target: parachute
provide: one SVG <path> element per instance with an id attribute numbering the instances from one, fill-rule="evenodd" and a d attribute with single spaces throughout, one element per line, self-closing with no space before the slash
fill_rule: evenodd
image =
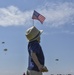
<path id="1" fill-rule="evenodd" d="M 3 50 L 5 53 L 6 55 L 6 53 L 8 50 L 9 49 L 5 48 Z M 2 46 L 5 47 L 5 42 L 4 41 L 0 42 L 4 45 Z"/>
<path id="2" fill-rule="evenodd" d="M 55 61 L 59 61 L 59 59 L 55 59 Z"/>
<path id="3" fill-rule="evenodd" d="M 3 45 L 5 42 L 2 42 Z"/>
<path id="4" fill-rule="evenodd" d="M 6 47 L 4 50 L 5 51 L 7 51 Z"/>
<path id="5" fill-rule="evenodd" d="M 6 51 L 9 49 L 5 48 L 4 51 L 6 56 Z"/>

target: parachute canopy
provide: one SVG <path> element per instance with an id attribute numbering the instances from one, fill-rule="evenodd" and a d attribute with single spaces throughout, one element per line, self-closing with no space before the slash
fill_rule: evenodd
<path id="1" fill-rule="evenodd" d="M 3 45 L 5 42 L 2 42 Z"/>
<path id="2" fill-rule="evenodd" d="M 55 59 L 55 61 L 59 61 L 59 59 Z"/>
<path id="3" fill-rule="evenodd" d="M 4 50 L 5 51 L 7 51 L 6 47 Z"/>

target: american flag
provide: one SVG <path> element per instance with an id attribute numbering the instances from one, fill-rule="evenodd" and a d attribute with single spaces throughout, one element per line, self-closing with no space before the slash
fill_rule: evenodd
<path id="1" fill-rule="evenodd" d="M 39 20 L 43 25 L 43 23 L 45 19 L 45 17 L 37 12 L 37 11 L 34 10 L 32 18 L 33 19 Z"/>

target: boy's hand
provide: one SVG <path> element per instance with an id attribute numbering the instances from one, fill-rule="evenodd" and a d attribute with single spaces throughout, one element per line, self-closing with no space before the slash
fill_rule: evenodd
<path id="1" fill-rule="evenodd" d="M 48 72 L 48 70 L 46 66 L 43 66 L 41 73 L 42 72 Z"/>
<path id="2" fill-rule="evenodd" d="M 39 66 L 40 73 L 41 72 L 48 72 L 48 70 L 46 66 L 41 65 L 42 66 Z"/>

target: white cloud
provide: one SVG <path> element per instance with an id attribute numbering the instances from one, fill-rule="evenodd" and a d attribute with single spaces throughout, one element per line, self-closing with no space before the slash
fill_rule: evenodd
<path id="1" fill-rule="evenodd" d="M 74 23 L 73 20 L 74 22 L 74 3 L 70 3 L 67 2 L 63 3 L 46 3 L 46 4 L 42 10 L 40 11 L 43 12 L 43 13 L 46 18 L 45 23 L 46 21 L 47 25 L 49 25 L 55 27 L 61 26 L 69 23 L 71 24 Z"/>
<path id="2" fill-rule="evenodd" d="M 44 21 L 45 25 L 53 27 L 63 26 L 70 23 L 70 24 L 74 25 L 74 3 L 66 2 L 62 3 L 47 3 L 41 8 L 36 9 L 37 11 L 46 17 L 46 20 Z M 9 6 L 11 7 L 4 8 L 0 8 L 0 26 L 4 26 L 19 25 L 28 25 L 26 24 L 31 25 L 32 25 L 32 21 L 31 17 L 33 13 L 33 10 L 28 11 L 24 11 L 24 12 L 20 10 L 16 7 L 14 6 Z"/>
<path id="3" fill-rule="evenodd" d="M 18 9 L 17 7 L 11 6 L 7 8 L 0 8 L 0 26 L 5 26 L 18 25 L 25 25 L 25 23 L 29 23 L 31 17 L 31 13 L 33 12 L 29 11 L 23 12 Z"/>

